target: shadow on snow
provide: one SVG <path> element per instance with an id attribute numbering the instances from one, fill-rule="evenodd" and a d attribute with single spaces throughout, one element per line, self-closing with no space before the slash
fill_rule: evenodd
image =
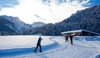
<path id="1" fill-rule="evenodd" d="M 14 56 L 19 55 L 31 53 L 34 51 L 35 47 L 31 47 L 33 48 L 16 48 L 12 49 L 0 50 L 0 57 L 1 57 Z M 42 46 L 42 50 L 43 52 L 56 47 L 57 45 L 58 47 L 58 44 L 55 40 L 54 43 L 53 43 L 49 45 Z M 54 37 L 51 37 L 50 40 L 53 41 L 52 38 Z M 37 51 L 38 52 L 40 48 L 38 48 Z"/>
<path id="2" fill-rule="evenodd" d="M 100 58 L 100 54 L 96 56 L 96 58 Z"/>

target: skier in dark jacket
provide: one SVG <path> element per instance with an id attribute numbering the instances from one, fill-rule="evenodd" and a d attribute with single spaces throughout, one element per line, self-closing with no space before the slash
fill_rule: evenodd
<path id="1" fill-rule="evenodd" d="M 69 43 L 68 39 L 68 36 L 65 36 L 65 44 L 68 40 Z"/>
<path id="2" fill-rule="evenodd" d="M 39 45 L 40 49 L 40 52 L 42 52 L 41 49 L 41 42 L 42 38 L 40 36 L 37 43 L 37 46 L 34 51 L 35 53 Z"/>
<path id="3" fill-rule="evenodd" d="M 69 36 L 71 41 L 71 45 L 73 45 L 73 39 L 71 38 L 75 37 L 70 34 Z"/>

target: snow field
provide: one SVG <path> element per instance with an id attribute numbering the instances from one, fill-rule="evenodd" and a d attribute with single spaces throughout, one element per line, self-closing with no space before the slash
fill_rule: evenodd
<path id="1" fill-rule="evenodd" d="M 39 36 L 0 36 L 0 50 L 10 49 L 17 48 L 26 48 L 35 47 L 37 43 Z M 43 36 L 43 38 L 42 45 L 45 46 L 43 45 L 48 45 L 53 43 L 54 42 L 48 39 L 50 37 L 47 37 Z"/>
<path id="2" fill-rule="evenodd" d="M 34 50 L 36 46 L 37 42 L 39 36 L 0 36 L 0 58 L 100 58 L 100 37 L 86 37 L 88 36 L 84 37 L 85 36 L 79 37 L 74 37 L 73 42 L 75 43 L 72 45 L 71 46 L 70 42 L 65 43 L 65 38 L 61 36 L 42 36 L 43 39 L 41 43 L 42 45 L 42 51 L 44 52 L 40 53 L 39 50 L 39 49 L 38 47 L 37 53 L 32 53 Z"/>

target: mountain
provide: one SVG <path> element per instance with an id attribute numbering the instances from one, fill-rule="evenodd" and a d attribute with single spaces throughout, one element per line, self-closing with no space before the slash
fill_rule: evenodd
<path id="1" fill-rule="evenodd" d="M 21 32 L 29 29 L 33 27 L 32 26 L 28 24 L 26 24 L 23 22 L 17 17 L 15 17 L 3 15 L 4 16 L 0 16 L 0 32 L 5 31 L 9 33 L 20 33 Z"/>
<path id="2" fill-rule="evenodd" d="M 44 23 L 42 22 L 35 22 L 32 24 L 30 25 L 34 28 L 37 27 L 41 27 L 47 24 Z"/>
<path id="3" fill-rule="evenodd" d="M 100 33 L 100 5 L 95 5 L 95 6 L 86 9 L 75 14 L 76 14 L 71 16 L 72 16 L 62 21 L 60 24 L 64 24 L 65 23 L 67 27 L 68 27 L 67 30 L 86 29 L 87 30 L 93 31 L 98 33 Z M 67 24 L 66 23 L 67 23 Z M 69 29 L 68 29 L 69 28 Z"/>
<path id="4" fill-rule="evenodd" d="M 12 29 L 8 26 L 6 25 L 12 25 L 10 26 L 15 25 L 13 23 L 3 18 L 0 18 L 0 35 L 1 33 L 5 33 L 7 30 L 8 33 L 12 32 L 10 33 L 15 33 L 15 30 Z M 4 35 L 5 34 L 3 34 L 3 35 Z"/>
<path id="5" fill-rule="evenodd" d="M 100 5 L 95 5 L 95 6 L 87 8 L 88 9 L 82 10 L 81 11 L 76 13 L 77 14 L 74 14 L 68 18 L 64 20 L 61 22 L 53 24 L 48 24 L 44 26 L 31 29 L 27 31 L 23 32 L 23 34 L 36 34 L 41 33 L 43 35 L 61 35 L 61 32 L 65 31 L 76 30 L 83 29 L 95 32 L 100 33 Z"/>

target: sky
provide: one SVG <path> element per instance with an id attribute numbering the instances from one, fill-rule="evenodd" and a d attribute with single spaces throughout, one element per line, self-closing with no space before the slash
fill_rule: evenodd
<path id="1" fill-rule="evenodd" d="M 20 19 L 21 20 L 26 23 L 31 24 L 35 22 L 39 22 L 50 23 L 55 23 L 60 22 L 65 19 L 69 17 L 74 13 L 75 13 L 79 10 L 83 10 L 87 8 L 95 5 L 99 5 L 100 4 L 100 0 L 0 0 L 0 16 L 3 15 L 11 16 L 15 17 L 19 17 Z"/>

